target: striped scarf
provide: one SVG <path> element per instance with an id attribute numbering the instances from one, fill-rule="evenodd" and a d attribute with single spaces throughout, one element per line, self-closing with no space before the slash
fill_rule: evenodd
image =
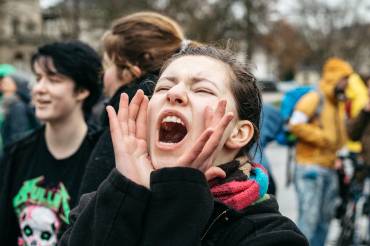
<path id="1" fill-rule="evenodd" d="M 219 201 L 232 208 L 237 211 L 241 211 L 252 204 L 265 199 L 268 187 L 268 175 L 266 170 L 262 165 L 245 161 L 234 160 L 234 161 L 218 166 L 226 172 L 226 179 L 215 179 L 210 182 L 211 191 L 214 197 Z"/>

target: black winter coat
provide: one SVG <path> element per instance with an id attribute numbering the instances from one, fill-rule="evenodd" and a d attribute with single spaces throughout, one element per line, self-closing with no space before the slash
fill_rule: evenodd
<path id="1" fill-rule="evenodd" d="M 104 110 L 102 117 L 103 128 L 104 130 L 93 151 L 86 167 L 86 172 L 83 179 L 80 191 L 80 195 L 91 192 L 96 190 L 102 181 L 107 178 L 112 169 L 115 167 L 114 152 L 109 129 L 109 123 L 107 114 Z M 123 93 L 127 93 L 130 101 L 137 91 L 137 90 L 142 89 L 147 96 L 151 96 L 154 90 L 155 84 L 157 80 L 157 75 L 153 74 L 149 74 L 134 81 L 128 85 L 123 86 L 119 88 L 111 99 L 107 104 L 114 107 L 117 113 L 119 106 L 120 95 Z"/>
<path id="2" fill-rule="evenodd" d="M 59 243 L 60 246 L 100 245 L 113 246 L 117 245 L 124 246 L 139 245 L 144 246 L 184 246 L 207 245 L 239 246 L 254 245 L 297 245 L 304 246 L 309 244 L 306 239 L 293 222 L 279 213 L 277 204 L 274 197 L 246 208 L 243 212 L 238 212 L 214 200 L 204 175 L 200 171 L 190 168 L 176 167 L 174 168 L 165 168 L 152 172 L 149 190 L 128 180 L 115 169 L 111 173 L 107 179 L 101 184 L 96 192 L 86 194 L 81 198 L 79 206 L 71 212 L 71 224 Z"/>

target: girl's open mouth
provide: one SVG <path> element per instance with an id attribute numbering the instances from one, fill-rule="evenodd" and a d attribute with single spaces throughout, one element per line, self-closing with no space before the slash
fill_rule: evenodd
<path id="1" fill-rule="evenodd" d="M 174 115 L 167 115 L 167 116 L 163 118 L 160 124 L 159 133 L 159 142 L 162 144 L 175 144 L 180 142 L 184 139 L 188 132 L 184 122 L 183 123 L 182 119 Z"/>

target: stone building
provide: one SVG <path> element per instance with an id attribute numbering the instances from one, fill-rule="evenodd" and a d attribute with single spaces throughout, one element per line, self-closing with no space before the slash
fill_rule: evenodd
<path id="1" fill-rule="evenodd" d="M 0 63 L 10 63 L 22 70 L 29 70 L 29 60 L 32 53 L 37 45 L 40 41 L 42 36 L 42 18 L 39 0 L 0 0 Z"/>
<path id="2" fill-rule="evenodd" d="M 39 0 L 0 0 L 0 63 L 6 63 L 14 65 L 18 70 L 27 73 L 31 72 L 30 71 L 29 61 L 33 53 L 38 46 L 44 43 L 59 40 L 64 40 L 70 37 L 70 32 L 69 27 L 61 16 L 60 11 L 55 11 L 51 8 L 46 9 L 42 9 Z"/>

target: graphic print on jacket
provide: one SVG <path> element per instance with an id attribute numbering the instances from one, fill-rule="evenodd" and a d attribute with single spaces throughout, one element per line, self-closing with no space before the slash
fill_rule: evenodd
<path id="1" fill-rule="evenodd" d="M 63 183 L 59 183 L 57 187 L 49 188 L 45 188 L 42 186 L 44 182 L 44 176 L 25 181 L 19 191 L 13 199 L 13 207 L 18 218 L 21 234 L 18 240 L 18 245 L 21 246 L 31 245 L 44 246 L 57 246 L 57 235 L 63 223 L 69 224 L 68 218 L 70 211 L 70 206 L 69 204 L 70 196 Z"/>

